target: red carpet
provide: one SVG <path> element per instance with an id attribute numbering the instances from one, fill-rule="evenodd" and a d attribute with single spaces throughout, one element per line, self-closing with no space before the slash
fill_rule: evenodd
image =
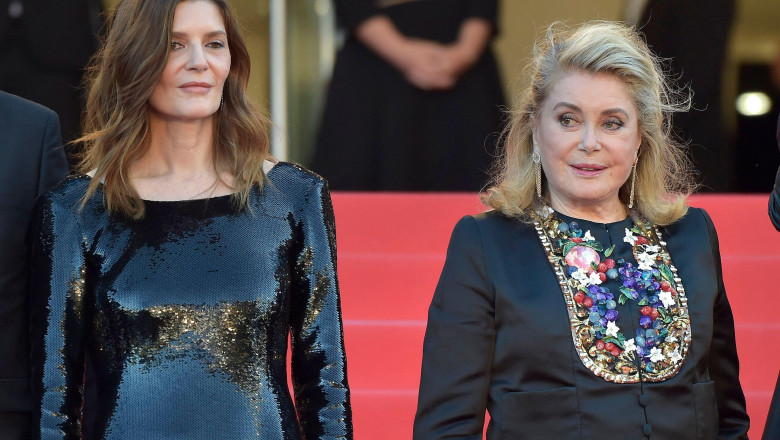
<path id="1" fill-rule="evenodd" d="M 427 309 L 443 263 L 451 230 L 461 216 L 483 211 L 478 199 L 474 194 L 446 194 L 334 193 L 333 197 L 337 226 L 338 254 L 349 376 L 353 399 L 355 439 L 394 440 L 411 438 Z M 690 204 L 707 209 L 713 219 L 719 234 L 725 283 L 735 316 L 737 340 L 741 363 L 741 378 L 752 422 L 751 438 L 760 438 L 780 364 L 780 328 L 778 290 L 774 277 L 780 267 L 780 233 L 775 231 L 767 216 L 767 195 L 704 195 L 693 198 Z"/>

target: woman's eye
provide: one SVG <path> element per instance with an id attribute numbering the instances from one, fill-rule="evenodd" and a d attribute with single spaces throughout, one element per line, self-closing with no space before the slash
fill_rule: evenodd
<path id="1" fill-rule="evenodd" d="M 604 127 L 609 130 L 615 130 L 620 128 L 624 125 L 621 121 L 617 120 L 609 120 L 604 123 Z"/>
<path id="2" fill-rule="evenodd" d="M 220 41 L 214 41 L 207 44 L 206 43 L 206 47 L 213 48 L 223 48 L 226 46 Z"/>
<path id="3" fill-rule="evenodd" d="M 567 127 L 572 126 L 576 123 L 576 121 L 571 115 L 565 114 L 560 117 L 560 124 Z"/>
<path id="4" fill-rule="evenodd" d="M 180 49 L 184 47 L 184 45 L 177 41 L 172 41 L 170 45 L 171 50 L 176 50 Z"/>

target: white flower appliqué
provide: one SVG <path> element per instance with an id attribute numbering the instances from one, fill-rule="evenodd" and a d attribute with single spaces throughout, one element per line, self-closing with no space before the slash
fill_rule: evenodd
<path id="1" fill-rule="evenodd" d="M 632 234 L 630 229 L 626 228 L 625 229 L 625 236 L 623 240 L 623 241 L 632 245 L 632 247 L 635 243 L 637 239 L 637 237 Z"/>
<path id="2" fill-rule="evenodd" d="M 664 357 L 661 350 L 657 347 L 653 347 L 650 352 L 650 360 L 653 362 L 658 362 L 664 360 Z"/>
<path id="3" fill-rule="evenodd" d="M 594 241 L 595 239 L 591 234 L 590 230 L 587 230 L 582 238 L 583 241 L 586 242 Z"/>
<path id="4" fill-rule="evenodd" d="M 630 339 L 626 340 L 624 344 L 625 349 L 624 347 L 625 352 L 630 353 L 635 351 L 636 347 L 634 338 Z"/>
<path id="5" fill-rule="evenodd" d="M 660 301 L 663 303 L 664 307 L 668 308 L 669 307 L 674 304 L 674 301 L 672 297 L 671 292 L 666 291 L 662 291 L 658 296 Z"/>
<path id="6" fill-rule="evenodd" d="M 609 336 L 617 337 L 618 333 L 619 333 L 620 329 L 614 322 L 611 321 L 607 323 L 606 334 Z"/>

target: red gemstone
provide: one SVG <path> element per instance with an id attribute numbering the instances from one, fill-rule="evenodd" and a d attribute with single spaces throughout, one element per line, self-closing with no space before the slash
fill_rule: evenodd
<path id="1" fill-rule="evenodd" d="M 616 357 L 620 355 L 621 351 L 619 347 L 615 346 L 612 350 L 609 350 L 609 351 L 612 355 Z"/>
<path id="2" fill-rule="evenodd" d="M 606 274 L 603 272 L 599 272 L 598 274 L 600 279 L 602 282 L 606 282 L 607 278 Z"/>
<path id="3" fill-rule="evenodd" d="M 659 319 L 657 318 L 661 315 L 660 314 L 657 309 L 654 308 L 651 312 L 649 316 L 654 320 Z"/>
<path id="4" fill-rule="evenodd" d="M 570 238 L 570 240 L 575 243 L 580 243 L 582 242 L 582 238 L 578 237 L 574 237 Z"/>
<path id="5" fill-rule="evenodd" d="M 607 270 L 614 268 L 616 264 L 615 261 L 616 260 L 609 258 L 611 259 L 606 259 L 604 263 L 606 264 Z"/>
<path id="6" fill-rule="evenodd" d="M 637 236 L 636 244 L 648 244 L 648 239 L 643 236 Z"/>
<path id="7" fill-rule="evenodd" d="M 598 272 L 604 273 L 605 272 L 609 269 L 608 268 L 606 264 L 602 262 L 603 263 L 599 263 L 597 267 Z"/>
<path id="8" fill-rule="evenodd" d="M 669 291 L 671 290 L 671 286 L 669 282 L 664 280 L 660 284 L 661 289 L 665 291 Z"/>
<path id="9" fill-rule="evenodd" d="M 584 301 L 586 297 L 583 293 L 579 292 L 574 295 L 574 301 L 578 304 L 583 304 Z"/>
<path id="10" fill-rule="evenodd" d="M 586 297 L 583 301 L 584 306 L 588 308 L 592 307 L 593 305 L 593 299 L 589 297 Z"/>
<path id="11" fill-rule="evenodd" d="M 640 309 L 640 313 L 643 315 L 650 315 L 653 309 L 649 306 L 645 306 Z"/>
<path id="12" fill-rule="evenodd" d="M 616 348 L 615 344 L 611 342 L 607 342 L 604 347 L 607 351 L 611 351 L 615 348 Z"/>
<path id="13" fill-rule="evenodd" d="M 598 340 L 596 343 L 596 347 L 598 350 L 602 350 L 604 349 L 606 345 L 603 340 Z"/>

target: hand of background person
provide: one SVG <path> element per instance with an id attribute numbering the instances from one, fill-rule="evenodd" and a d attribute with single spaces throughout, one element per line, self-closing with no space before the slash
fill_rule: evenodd
<path id="1" fill-rule="evenodd" d="M 435 42 L 407 38 L 404 44 L 405 47 L 399 55 L 399 60 L 396 65 L 399 70 L 410 83 L 423 90 L 446 90 L 452 88 L 457 82 L 459 75 L 456 69 L 456 63 L 449 47 Z"/>
<path id="2" fill-rule="evenodd" d="M 446 45 L 431 41 L 409 38 L 400 33 L 388 17 L 379 15 L 368 19 L 355 29 L 356 36 L 367 46 L 399 70 L 410 83 L 423 90 L 446 90 L 455 86 L 459 78 L 478 61 L 487 46 L 493 31 L 491 26 L 487 21 L 480 19 L 468 19 L 461 26 L 458 39 L 455 43 Z"/>

